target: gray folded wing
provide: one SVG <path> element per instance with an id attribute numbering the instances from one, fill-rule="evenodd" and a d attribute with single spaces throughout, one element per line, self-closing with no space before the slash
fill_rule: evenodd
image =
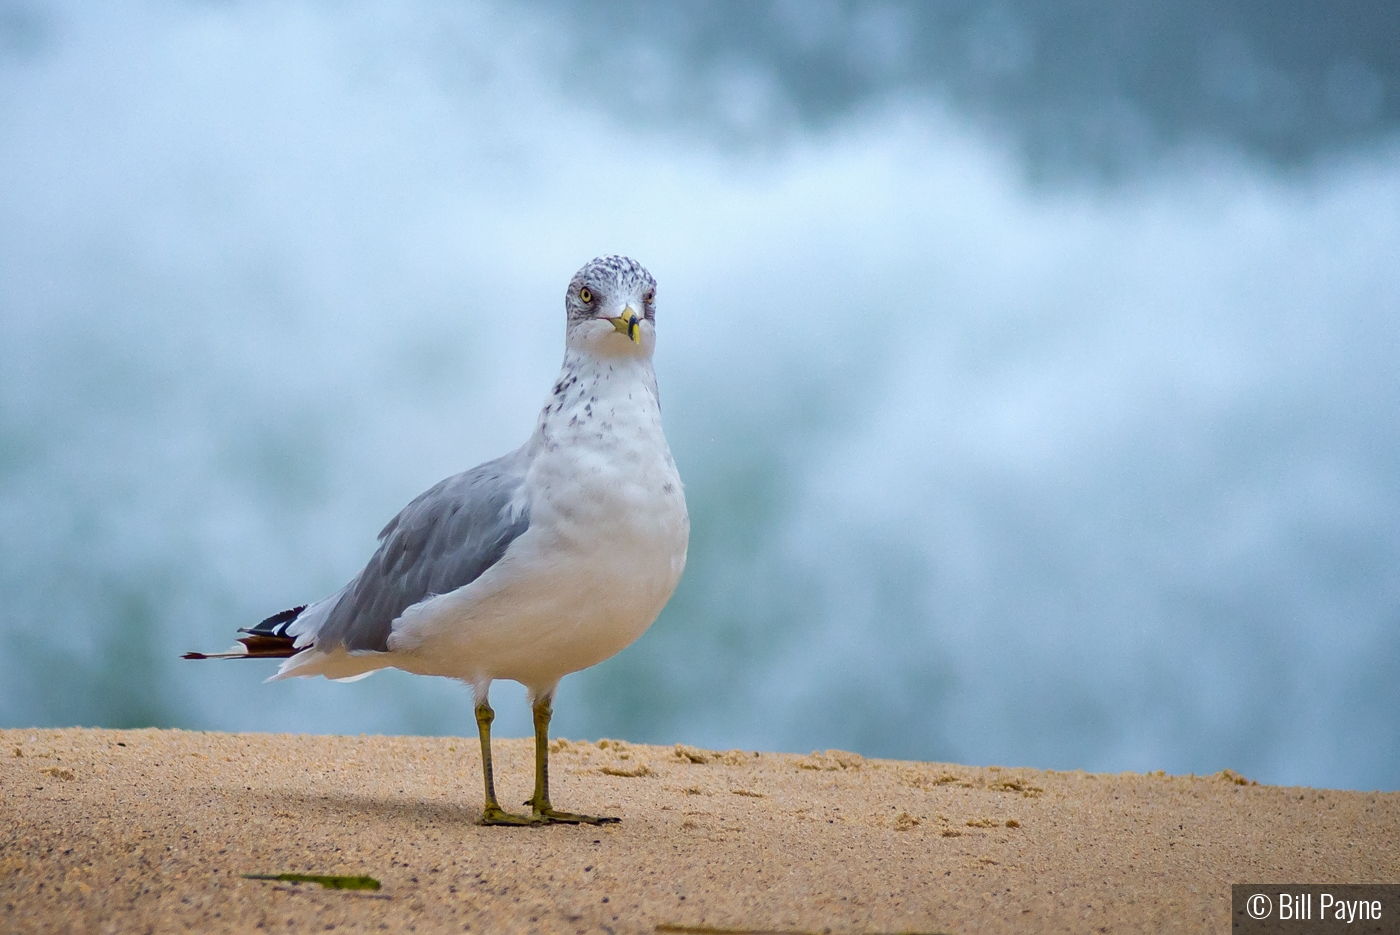
<path id="1" fill-rule="evenodd" d="M 346 589 L 314 636 L 316 646 L 326 650 L 340 642 L 350 651 L 387 651 L 392 623 L 411 605 L 470 584 L 501 558 L 510 544 L 529 527 L 529 505 L 522 491 L 529 462 L 522 449 L 442 481 L 412 501 L 380 532 L 380 546 L 362 572 Z"/>

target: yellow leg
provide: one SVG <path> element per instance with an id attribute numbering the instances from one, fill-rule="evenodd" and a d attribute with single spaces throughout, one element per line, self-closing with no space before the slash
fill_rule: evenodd
<path id="1" fill-rule="evenodd" d="M 476 705 L 475 712 L 480 737 L 485 793 L 485 805 L 481 822 L 484 825 L 530 825 L 540 823 L 544 820 L 538 817 L 517 815 L 507 812 L 501 808 L 495 795 L 490 740 L 490 730 L 494 717 L 494 711 L 486 702 Z"/>
<path id="2" fill-rule="evenodd" d="M 534 795 L 524 804 L 531 805 L 533 820 L 544 822 L 576 824 L 599 824 L 620 822 L 620 818 L 604 816 L 593 816 L 557 811 L 550 805 L 548 783 L 548 729 L 552 714 L 552 697 L 547 695 L 535 700 L 533 707 L 533 716 L 535 732 L 536 781 Z"/>

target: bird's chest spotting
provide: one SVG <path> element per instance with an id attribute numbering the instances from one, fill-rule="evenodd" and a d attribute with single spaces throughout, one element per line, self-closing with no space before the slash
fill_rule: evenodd
<path id="1" fill-rule="evenodd" d="M 660 413 L 653 384 L 643 380 L 628 380 L 605 374 L 584 375 L 563 390 L 542 413 L 539 438 L 540 450 L 531 471 L 532 516 L 540 519 L 544 532 L 573 555 L 587 556 L 597 573 L 625 569 L 635 584 L 646 578 L 669 595 L 684 563 L 689 527 L 681 483 L 662 431 Z"/>

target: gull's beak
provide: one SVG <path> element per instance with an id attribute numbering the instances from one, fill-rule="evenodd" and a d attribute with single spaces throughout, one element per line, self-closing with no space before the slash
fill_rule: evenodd
<path id="1" fill-rule="evenodd" d="M 617 332 L 625 334 L 635 343 L 639 344 L 641 339 L 639 326 L 642 319 L 631 307 L 627 305 L 619 316 L 603 319 L 612 323 Z"/>

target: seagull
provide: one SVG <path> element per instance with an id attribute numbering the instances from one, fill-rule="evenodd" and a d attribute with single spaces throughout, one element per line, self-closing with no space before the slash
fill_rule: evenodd
<path id="1" fill-rule="evenodd" d="M 274 679 L 318 676 L 350 682 L 385 667 L 461 680 L 472 688 L 483 763 L 485 825 L 598 824 L 619 819 L 558 811 L 551 805 L 548 781 L 548 730 L 560 678 L 603 661 L 630 645 L 652 624 L 676 588 L 686 561 L 690 525 L 681 481 L 663 432 L 653 358 L 655 343 L 655 280 L 643 266 L 626 256 L 594 258 L 574 275 L 565 294 L 566 346 L 563 365 L 527 442 L 512 452 L 442 481 L 414 499 L 379 533 L 379 546 L 360 574 L 328 598 L 276 614 L 247 629 L 232 652 L 186 654 L 183 658 L 282 658 Z M 535 785 L 528 816 L 507 811 L 497 802 L 492 773 L 489 689 L 494 679 L 512 679 L 527 687 L 535 729 Z"/>

